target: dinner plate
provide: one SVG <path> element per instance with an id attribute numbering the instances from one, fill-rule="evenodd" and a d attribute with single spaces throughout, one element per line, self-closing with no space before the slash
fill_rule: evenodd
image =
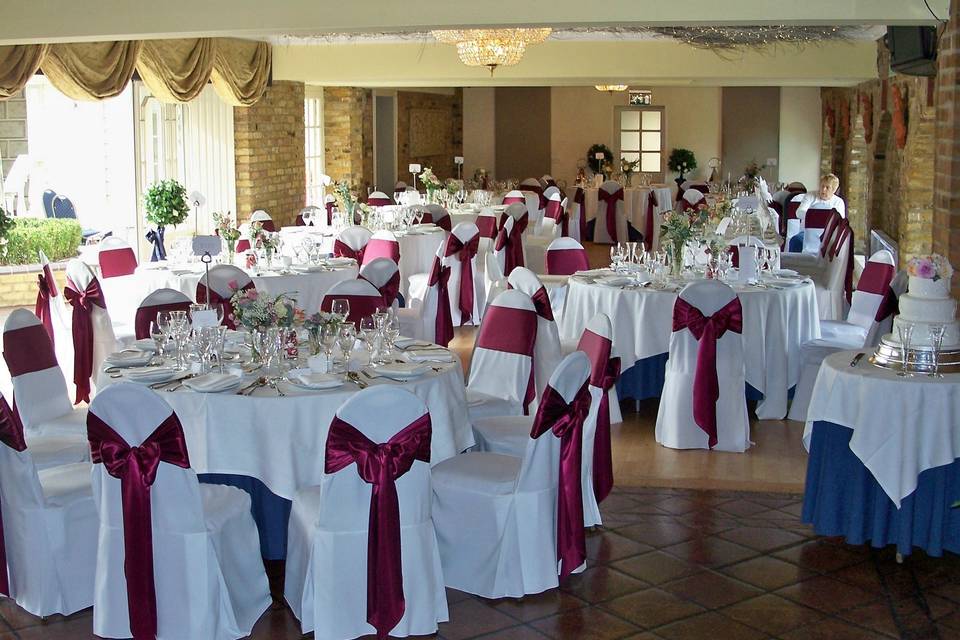
<path id="1" fill-rule="evenodd" d="M 148 352 L 137 349 L 131 349 L 111 354 L 104 361 L 105 367 L 112 367 L 123 368 L 141 366 L 147 365 L 152 359 L 154 355 L 153 351 Z"/>
<path id="2" fill-rule="evenodd" d="M 208 373 L 197 377 L 186 380 L 183 384 L 187 387 L 194 391 L 202 393 L 217 393 L 227 391 L 231 391 L 239 387 L 243 381 L 242 377 L 231 374 Z"/>
<path id="3" fill-rule="evenodd" d="M 344 385 L 344 380 L 342 375 L 329 373 L 316 373 L 306 368 L 294 369 L 289 372 L 287 376 L 287 380 L 292 386 L 312 390 L 320 390 L 336 388 Z"/>
<path id="4" fill-rule="evenodd" d="M 410 380 L 418 378 L 424 375 L 431 370 L 429 365 L 421 363 L 400 363 L 399 362 L 380 365 L 372 369 L 375 374 L 395 380 L 402 381 Z"/>
<path id="5" fill-rule="evenodd" d="M 148 384 L 171 381 L 182 373 L 171 367 L 161 366 L 163 367 L 154 367 L 139 369 L 133 369 L 128 371 L 125 376 L 126 380 L 142 384 Z"/>

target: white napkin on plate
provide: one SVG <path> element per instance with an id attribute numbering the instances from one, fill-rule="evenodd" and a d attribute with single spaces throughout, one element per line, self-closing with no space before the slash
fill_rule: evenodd
<path id="1" fill-rule="evenodd" d="M 404 357 L 411 362 L 453 362 L 454 358 L 453 354 L 447 350 L 443 349 L 431 349 L 427 350 L 412 350 L 404 352 Z"/>
<path id="2" fill-rule="evenodd" d="M 209 373 L 185 381 L 183 385 L 197 392 L 208 393 L 213 393 L 234 388 L 239 385 L 242 379 L 238 376 L 227 373 L 222 374 L 218 373 Z"/>
<path id="3" fill-rule="evenodd" d="M 152 353 L 156 351 L 156 344 L 152 338 L 146 338 L 137 340 L 133 343 L 134 347 L 139 350 Z"/>
<path id="4" fill-rule="evenodd" d="M 401 349 L 406 349 L 411 347 L 422 348 L 433 346 L 432 343 L 407 337 L 399 337 L 394 342 L 395 346 Z"/>
<path id="5" fill-rule="evenodd" d="M 356 262 L 352 258 L 344 257 L 333 257 L 331 258 L 327 258 L 325 261 L 328 266 L 338 267 L 339 266 L 347 266 L 352 264 Z"/>
<path id="6" fill-rule="evenodd" d="M 603 285 L 613 287 L 618 287 L 626 285 L 632 282 L 630 278 L 623 276 L 608 276 L 597 279 L 597 282 Z"/>
<path id="7" fill-rule="evenodd" d="M 126 379 L 134 382 L 145 383 L 151 383 L 171 380 L 177 375 L 177 371 L 171 367 L 165 366 L 132 370 L 126 374 Z"/>
<path id="8" fill-rule="evenodd" d="M 396 362 L 378 366 L 374 369 L 375 373 L 392 379 L 403 380 L 414 378 L 425 374 L 430 371 L 430 367 L 426 364 L 420 363 L 404 363 Z"/>
<path id="9" fill-rule="evenodd" d="M 153 357 L 153 352 L 147 352 L 136 349 L 130 349 L 112 354 L 105 359 L 105 365 L 111 367 L 125 367 L 142 366 L 148 364 Z"/>
<path id="10" fill-rule="evenodd" d="M 309 369 L 294 369 L 289 372 L 288 377 L 294 384 L 313 389 L 322 389 L 335 388 L 343 385 L 344 381 L 342 376 L 338 374 L 326 373 L 318 373 L 314 372 Z"/>

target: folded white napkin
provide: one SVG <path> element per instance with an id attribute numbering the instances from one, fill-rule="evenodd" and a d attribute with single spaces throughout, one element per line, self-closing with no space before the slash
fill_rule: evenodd
<path id="1" fill-rule="evenodd" d="M 166 380 L 172 380 L 177 373 L 172 367 L 162 366 L 129 371 L 126 375 L 126 378 L 131 381 L 143 383 L 149 383 L 158 382 Z"/>
<path id="2" fill-rule="evenodd" d="M 608 276 L 597 279 L 597 282 L 606 286 L 615 287 L 623 286 L 632 282 L 630 278 L 623 276 Z"/>
<path id="3" fill-rule="evenodd" d="M 394 342 L 395 346 L 401 349 L 406 349 L 412 347 L 420 348 L 433 346 L 431 343 L 421 340 L 405 337 L 399 337 Z"/>
<path id="4" fill-rule="evenodd" d="M 112 354 L 106 358 L 104 362 L 107 366 L 118 367 L 125 367 L 142 366 L 148 364 L 154 355 L 152 351 L 148 352 L 142 351 L 138 349 L 131 349 Z"/>
<path id="5" fill-rule="evenodd" d="M 317 373 L 307 369 L 296 369 L 289 372 L 288 378 L 296 384 L 313 389 L 323 389 L 339 387 L 343 385 L 344 381 L 342 376 L 338 374 L 326 373 Z"/>
<path id="6" fill-rule="evenodd" d="M 447 350 L 435 349 L 429 350 L 412 350 L 404 352 L 404 357 L 411 362 L 453 362 L 454 358 L 453 354 Z"/>
<path id="7" fill-rule="evenodd" d="M 222 374 L 218 373 L 209 373 L 185 381 L 183 385 L 197 392 L 212 393 L 222 391 L 233 388 L 239 385 L 242 379 L 238 376 L 227 373 Z"/>
<path id="8" fill-rule="evenodd" d="M 156 344 L 152 338 L 145 338 L 143 339 L 136 340 L 133 344 L 135 348 L 141 351 L 154 353 L 156 350 Z"/>
<path id="9" fill-rule="evenodd" d="M 374 371 L 378 374 L 393 379 L 404 380 L 420 376 L 430 371 L 429 365 L 421 363 L 405 363 L 395 362 L 376 367 Z"/>
<path id="10" fill-rule="evenodd" d="M 326 259 L 326 264 L 330 266 L 346 266 L 355 263 L 354 259 L 346 257 L 334 257 Z"/>

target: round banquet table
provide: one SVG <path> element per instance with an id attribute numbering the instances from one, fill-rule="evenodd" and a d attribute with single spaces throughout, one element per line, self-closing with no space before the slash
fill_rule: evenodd
<path id="1" fill-rule="evenodd" d="M 673 307 L 681 287 L 689 281 L 675 282 L 662 290 L 651 287 L 623 288 L 590 281 L 590 277 L 613 275 L 610 271 L 598 270 L 587 276 L 577 275 L 570 278 L 565 309 L 560 320 L 561 337 L 566 340 L 578 340 L 583 329 L 593 316 L 601 312 L 610 317 L 613 330 L 613 347 L 611 356 L 621 358 L 623 372 L 617 385 L 620 398 L 644 399 L 661 395 L 672 327 Z M 786 415 L 790 390 L 799 380 L 801 368 L 800 347 L 802 343 L 820 337 L 815 289 L 812 281 L 803 281 L 764 288 L 730 283 L 742 302 L 745 370 L 749 393 L 758 400 L 756 415 L 762 419 L 783 419 Z"/>
<path id="2" fill-rule="evenodd" d="M 637 231 L 643 234 L 646 227 L 647 198 L 651 190 L 655 193 L 656 203 L 654 213 L 657 217 L 654 222 L 654 235 L 653 246 L 658 246 L 660 230 L 659 216 L 664 213 L 673 209 L 673 197 L 670 188 L 666 186 L 651 186 L 647 187 L 624 187 L 624 213 L 628 223 Z M 585 188 L 584 193 L 584 202 L 585 218 L 588 223 L 596 218 L 598 214 L 598 188 Z"/>
<path id="3" fill-rule="evenodd" d="M 191 466 L 207 482 L 232 484 L 251 492 L 254 515 L 260 531 L 262 552 L 267 559 L 279 559 L 285 557 L 287 520 L 292 499 L 299 489 L 319 485 L 324 475 L 325 443 L 330 424 L 338 408 L 360 389 L 350 381 L 337 388 L 319 391 L 306 390 L 281 381 L 280 388 L 286 395 L 282 397 L 268 387 L 262 387 L 245 396 L 237 395 L 236 390 L 219 393 L 198 393 L 183 387 L 169 393 L 162 387 L 158 392 L 177 414 L 184 429 Z M 441 462 L 476 444 L 468 416 L 465 388 L 461 364 L 455 356 L 453 363 L 431 364 L 439 369 L 407 382 L 396 382 L 386 378 L 362 379 L 371 386 L 386 384 L 397 385 L 419 396 L 428 407 L 432 421 L 431 465 Z M 124 377 L 112 378 L 100 372 L 100 385 L 123 381 Z"/>
<path id="4" fill-rule="evenodd" d="M 950 508 L 960 495 L 960 374 L 948 374 L 938 380 L 921 374 L 905 378 L 869 363 L 869 352 L 852 367 L 857 351 L 845 351 L 829 355 L 821 365 L 811 398 L 803 440 L 809 452 L 802 519 L 822 535 L 845 537 L 850 544 L 872 544 L 875 548 L 895 544 L 899 553 L 906 556 L 917 546 L 933 556 L 941 556 L 944 550 L 960 553 L 960 509 Z"/>

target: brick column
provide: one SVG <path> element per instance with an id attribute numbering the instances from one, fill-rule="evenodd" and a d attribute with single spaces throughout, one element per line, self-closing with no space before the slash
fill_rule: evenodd
<path id="1" fill-rule="evenodd" d="M 277 81 L 272 84 L 257 103 L 249 107 L 235 107 L 234 112 L 236 179 L 238 220 L 247 221 L 254 210 L 263 209 L 272 216 L 277 226 L 292 225 L 305 201 L 306 179 L 304 137 L 304 83 Z"/>
<path id="2" fill-rule="evenodd" d="M 960 76 L 960 0 L 951 0 L 950 20 L 941 40 L 938 63 L 937 104 L 937 137 L 935 167 L 936 172 L 934 194 L 934 251 L 946 255 L 955 268 L 960 268 Z M 954 277 L 953 282 L 953 296 L 960 296 L 960 277 Z"/>

